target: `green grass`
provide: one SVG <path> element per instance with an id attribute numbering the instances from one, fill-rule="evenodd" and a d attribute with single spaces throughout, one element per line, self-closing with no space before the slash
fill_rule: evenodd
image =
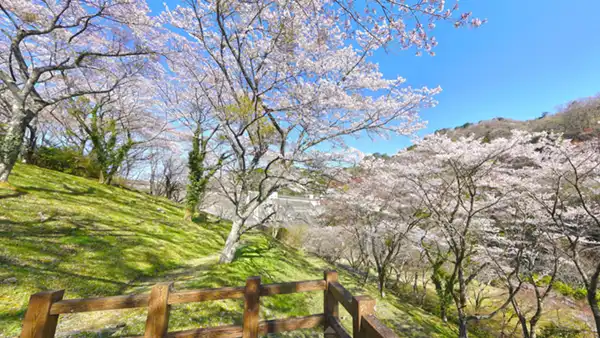
<path id="1" fill-rule="evenodd" d="M 278 242 L 261 233 L 255 233 L 245 239 L 232 264 L 216 265 L 218 254 L 228 230 L 228 224 L 223 222 L 194 223 L 182 221 L 183 211 L 179 206 L 167 200 L 128 190 L 100 185 L 93 181 L 31 166 L 18 165 L 10 178 L 10 185 L 0 186 L 0 337 L 18 336 L 29 295 L 44 290 L 66 289 L 65 298 L 78 298 L 147 292 L 155 282 L 175 280 L 175 289 L 184 289 L 244 285 L 246 277 L 260 275 L 263 283 L 323 278 L 323 270 L 330 268 L 321 260 Z M 96 312 L 61 316 L 58 331 L 76 336 L 118 336 L 144 333 L 145 309 Z M 384 299 L 377 299 L 377 316 L 404 337 L 456 337 L 456 326 L 441 322 L 437 317 L 388 294 Z M 240 323 L 243 302 L 231 300 L 173 306 L 169 323 L 172 330 Z M 261 319 L 267 319 L 322 313 L 322 292 L 313 292 L 261 298 Z M 377 297 L 375 286 L 361 287 L 357 278 L 340 270 L 341 283 L 354 294 L 368 294 Z M 350 325 L 350 317 L 342 312 L 345 324 Z"/>

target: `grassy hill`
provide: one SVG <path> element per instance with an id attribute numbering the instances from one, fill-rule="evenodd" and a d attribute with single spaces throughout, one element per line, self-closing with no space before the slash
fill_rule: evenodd
<path id="1" fill-rule="evenodd" d="M 175 281 L 175 289 L 183 289 L 243 285 L 247 276 L 260 275 L 264 283 L 322 278 L 322 271 L 330 267 L 321 260 L 278 242 L 261 233 L 256 233 L 246 239 L 232 264 L 217 266 L 216 261 L 228 229 L 228 223 L 218 221 L 202 223 L 182 222 L 183 211 L 179 206 L 167 200 L 128 190 L 100 185 L 93 181 L 32 166 L 18 165 L 10 179 L 10 185 L 0 186 L 0 337 L 18 336 L 29 295 L 42 290 L 66 289 L 65 298 L 92 297 L 147 292 L 154 283 L 161 281 Z M 141 309 L 97 312 L 60 316 L 58 331 L 63 336 L 116 336 L 142 334 L 145 321 L 145 311 Z M 419 308 L 412 306 L 389 294 L 383 299 L 378 299 L 377 314 L 403 337 L 456 337 L 456 328 Z M 174 306 L 170 320 L 170 330 L 241 323 L 242 301 L 229 300 Z M 317 292 L 262 298 L 261 317 L 267 319 L 304 315 L 322 312 L 322 294 Z M 356 277 L 338 269 L 343 284 L 355 294 L 369 294 L 377 299 L 375 287 L 360 288 Z M 350 316 L 342 314 L 348 325 Z"/>

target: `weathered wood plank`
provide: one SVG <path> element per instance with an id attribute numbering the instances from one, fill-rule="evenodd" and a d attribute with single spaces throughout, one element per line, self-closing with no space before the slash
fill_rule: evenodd
<path id="1" fill-rule="evenodd" d="M 317 314 L 315 315 L 283 319 L 279 319 L 260 322 L 258 326 L 258 334 L 265 335 L 269 333 L 277 333 L 302 329 L 308 329 L 315 328 L 324 323 L 325 318 L 323 314 Z M 166 337 L 170 338 L 235 338 L 242 337 L 242 326 L 230 325 L 232 326 L 226 326 L 196 329 L 169 333 Z"/>
<path id="2" fill-rule="evenodd" d="M 157 284 L 152 288 L 148 305 L 148 311 L 145 332 L 145 338 L 152 338 L 165 337 L 168 331 L 168 326 L 170 307 L 168 303 L 169 292 L 172 287 L 173 283 L 169 282 L 167 283 L 161 283 Z"/>
<path id="3" fill-rule="evenodd" d="M 130 295 L 82 299 L 74 299 L 62 300 L 53 304 L 51 310 L 51 314 L 59 314 L 83 312 L 99 311 L 132 308 L 146 307 L 150 298 L 150 294 L 138 294 L 136 295 Z M 226 299 L 240 299 L 244 297 L 244 287 L 225 287 L 223 288 L 217 288 L 171 292 L 168 299 L 168 305 L 197 302 Z M 307 292 L 324 290 L 326 286 L 326 282 L 322 280 L 307 281 L 267 284 L 262 286 L 260 292 L 261 296 L 267 296 L 300 292 Z"/>
<path id="4" fill-rule="evenodd" d="M 341 338 L 352 338 L 352 336 L 346 331 L 341 323 L 339 318 L 331 317 L 329 319 L 329 324 L 331 328 L 335 331 L 336 337 Z"/>
<path id="5" fill-rule="evenodd" d="M 97 311 L 132 308 L 147 307 L 149 299 L 149 294 L 138 294 L 136 295 L 128 295 L 108 297 L 83 299 L 71 299 L 58 301 L 52 305 L 50 314 L 61 314 L 83 312 Z"/>
<path id="6" fill-rule="evenodd" d="M 374 338 L 399 338 L 394 331 L 393 331 L 376 318 L 375 315 L 367 315 L 362 318 L 363 331 L 365 332 L 365 337 Z"/>
<path id="7" fill-rule="evenodd" d="M 353 338 L 367 338 L 365 331 L 362 326 L 362 318 L 366 316 L 374 314 L 375 300 L 368 296 L 357 296 L 353 298 L 354 313 L 353 316 Z"/>
<path id="8" fill-rule="evenodd" d="M 282 332 L 298 330 L 303 329 L 311 329 L 319 326 L 325 324 L 325 318 L 324 314 L 309 315 L 311 316 L 298 317 L 283 319 L 279 319 L 266 321 L 262 321 L 259 325 L 259 333 L 265 335 L 269 333 L 278 333 Z"/>
<path id="9" fill-rule="evenodd" d="M 169 295 L 169 304 L 176 304 L 216 300 L 229 299 L 240 299 L 244 297 L 244 287 L 225 287 L 223 288 L 215 288 L 174 292 Z"/>
<path id="10" fill-rule="evenodd" d="M 340 284 L 337 282 L 333 282 L 328 285 L 328 288 L 334 297 L 336 301 L 343 305 L 345 309 L 349 312 L 351 316 L 355 317 L 355 309 L 353 297 L 351 293 Z"/>
<path id="11" fill-rule="evenodd" d="M 246 283 L 244 299 L 243 327 L 242 338 L 257 338 L 258 336 L 260 293 L 260 277 L 251 277 L 247 279 Z"/>
<path id="12" fill-rule="evenodd" d="M 24 318 L 22 331 L 20 337 L 23 338 L 49 338 L 54 337 L 59 315 L 51 313 L 52 304 L 62 299 L 65 290 L 60 290 L 58 291 L 51 291 L 41 292 L 31 295 L 26 313 Z"/>
<path id="13" fill-rule="evenodd" d="M 321 291 L 326 289 L 326 280 L 309 280 L 311 281 L 287 282 L 283 283 L 267 284 L 261 286 L 260 295 L 263 296 L 269 296 L 281 294 L 286 294 L 304 292 L 317 291 Z"/>
<path id="14" fill-rule="evenodd" d="M 324 292 L 324 311 L 326 323 L 324 326 L 324 330 L 326 333 L 331 325 L 331 318 L 335 318 L 339 317 L 339 304 L 333 295 L 331 291 L 331 284 L 338 281 L 338 275 L 336 271 L 324 271 L 324 280 L 326 284 Z"/>
<path id="15" fill-rule="evenodd" d="M 169 338 L 238 338 L 242 336 L 242 326 L 230 325 L 228 326 L 223 326 L 217 327 L 196 329 L 174 332 L 169 333 L 167 336 Z"/>

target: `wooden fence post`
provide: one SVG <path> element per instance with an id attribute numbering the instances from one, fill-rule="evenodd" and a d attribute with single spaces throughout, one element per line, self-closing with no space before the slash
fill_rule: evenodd
<path id="1" fill-rule="evenodd" d="M 354 312 L 353 317 L 353 338 L 366 338 L 364 330 L 362 327 L 362 318 L 368 315 L 374 314 L 375 300 L 368 296 L 354 296 L 353 299 Z"/>
<path id="2" fill-rule="evenodd" d="M 324 271 L 324 279 L 326 282 L 326 287 L 324 291 L 324 304 L 325 326 L 324 324 L 325 334 L 326 338 L 337 337 L 337 334 L 333 333 L 334 331 L 330 326 L 330 316 L 335 318 L 339 317 L 339 304 L 332 294 L 330 290 L 330 283 L 338 282 L 338 273 L 332 270 L 330 271 Z"/>
<path id="3" fill-rule="evenodd" d="M 31 295 L 26 313 L 23 322 L 23 326 L 20 338 L 50 338 L 54 337 L 59 315 L 50 315 L 50 310 L 53 303 L 61 300 L 64 294 L 64 290 L 57 291 L 51 291 L 41 292 Z"/>
<path id="4" fill-rule="evenodd" d="M 173 284 L 171 281 L 166 283 L 159 283 L 154 286 L 151 291 L 148 303 L 148 311 L 144 338 L 150 338 L 165 337 L 168 331 L 168 326 L 170 307 L 168 304 L 168 296 Z"/>
<path id="5" fill-rule="evenodd" d="M 257 338 L 258 334 L 260 293 L 260 287 L 261 281 L 259 276 L 254 277 L 247 278 L 244 294 L 244 303 L 243 326 L 242 338 Z"/>

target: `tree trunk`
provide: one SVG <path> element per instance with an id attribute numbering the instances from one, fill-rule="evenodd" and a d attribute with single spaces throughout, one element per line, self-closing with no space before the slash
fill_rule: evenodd
<path id="1" fill-rule="evenodd" d="M 36 148 L 37 142 L 37 127 L 35 126 L 36 122 L 34 120 L 32 123 L 28 124 L 27 128 L 29 132 L 29 134 L 27 138 L 27 142 L 25 147 L 24 156 L 23 156 L 26 163 L 31 164 L 33 163 Z"/>
<path id="2" fill-rule="evenodd" d="M 461 338 L 468 338 L 468 336 L 467 323 L 466 318 L 462 318 L 460 319 L 459 320 L 459 333 L 458 337 Z"/>
<path id="3" fill-rule="evenodd" d="M 384 275 L 380 273 L 378 277 L 379 291 L 380 297 L 384 297 L 385 295 L 385 290 L 384 292 L 385 284 L 385 277 Z"/>
<path id="4" fill-rule="evenodd" d="M 596 300 L 597 290 L 597 283 L 591 283 L 590 287 L 588 287 L 587 294 L 587 300 L 591 309 L 595 321 L 596 329 L 596 334 L 599 338 L 600 336 L 600 309 L 598 305 L 598 301 Z"/>
<path id="5" fill-rule="evenodd" d="M 362 283 L 362 285 L 365 285 L 368 281 L 369 276 L 370 272 L 369 268 L 367 265 L 364 277 Z"/>
<path id="6" fill-rule="evenodd" d="M 26 127 L 31 121 L 33 117 L 33 113 L 20 109 L 12 112 L 13 115 L 7 126 L 6 132 L 0 143 L 0 182 L 7 182 L 10 174 L 17 160 L 22 145 Z"/>
<path id="7" fill-rule="evenodd" d="M 233 222 L 229 235 L 226 240 L 225 245 L 221 253 L 219 261 L 220 264 L 227 263 L 231 263 L 234 258 L 235 252 L 238 246 L 240 238 L 240 231 L 243 225 L 243 221 L 237 220 Z"/>
<path id="8" fill-rule="evenodd" d="M 467 316 L 465 312 L 467 305 L 467 285 L 465 280 L 463 271 L 462 266 L 459 266 L 457 276 L 458 276 L 459 292 L 458 299 L 454 299 L 459 301 L 456 305 L 458 310 L 459 326 L 459 338 L 468 338 L 467 323 Z M 461 262 L 462 265 L 462 259 Z"/>
<path id="9" fill-rule="evenodd" d="M 186 206 L 184 212 L 184 221 L 192 221 L 194 213 L 194 210 Z"/>
<path id="10" fill-rule="evenodd" d="M 440 302 L 440 317 L 444 323 L 446 323 L 448 322 L 447 313 L 447 306 L 444 301 Z"/>
<path id="11" fill-rule="evenodd" d="M 387 270 L 383 267 L 377 267 L 379 293 L 381 297 L 385 297 L 385 285 L 387 277 Z"/>
<path id="12" fill-rule="evenodd" d="M 418 293 L 418 272 L 417 270 L 414 274 L 413 287 L 413 292 L 415 296 L 416 297 Z"/>

